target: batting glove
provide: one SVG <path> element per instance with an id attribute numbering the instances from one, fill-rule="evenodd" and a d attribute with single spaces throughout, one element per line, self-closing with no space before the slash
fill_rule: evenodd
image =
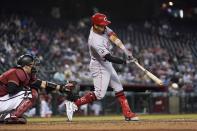
<path id="1" fill-rule="evenodd" d="M 126 62 L 127 64 L 137 62 L 137 59 L 133 57 L 131 58 L 126 60 Z"/>
<path id="2" fill-rule="evenodd" d="M 128 50 L 125 50 L 125 54 L 127 58 L 128 59 L 132 59 L 133 57 L 132 53 Z"/>

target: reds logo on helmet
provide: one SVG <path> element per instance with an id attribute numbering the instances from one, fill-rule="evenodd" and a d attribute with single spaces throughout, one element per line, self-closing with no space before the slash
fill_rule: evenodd
<path id="1" fill-rule="evenodd" d="M 93 24 L 102 26 L 106 26 L 110 24 L 111 24 L 111 22 L 107 20 L 107 16 L 103 14 L 99 13 L 97 13 L 93 15 L 91 19 Z"/>

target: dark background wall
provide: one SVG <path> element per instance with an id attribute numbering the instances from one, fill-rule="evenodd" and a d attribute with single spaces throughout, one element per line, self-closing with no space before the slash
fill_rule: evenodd
<path id="1" fill-rule="evenodd" d="M 1 0 L 0 3 L 0 14 L 11 13 L 28 14 L 39 17 L 51 17 L 50 13 L 52 8 L 57 6 L 60 10 L 62 20 L 63 19 L 73 20 L 88 17 L 93 14 L 94 11 L 99 11 L 105 13 L 110 16 L 111 19 L 116 20 L 120 20 L 124 19 L 126 21 L 131 21 L 148 19 L 160 17 L 162 13 L 161 9 L 162 3 L 166 2 L 166 3 L 170 0 Z M 175 2 L 174 8 L 179 8 L 190 9 L 193 7 L 197 7 L 197 1 L 195 0 L 171 0 Z"/>

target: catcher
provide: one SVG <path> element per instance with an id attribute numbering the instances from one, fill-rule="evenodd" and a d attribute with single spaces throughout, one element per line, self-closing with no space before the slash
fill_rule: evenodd
<path id="1" fill-rule="evenodd" d="M 69 95 L 71 94 L 71 90 L 75 87 L 76 82 L 69 82 L 65 85 L 61 85 L 50 82 L 37 79 L 36 74 L 39 62 L 39 59 L 38 59 L 30 54 L 27 54 L 20 56 L 17 61 L 17 66 L 10 69 L 3 73 L 0 77 L 0 123 L 11 124 L 24 124 L 28 121 L 23 117 L 24 112 L 25 112 L 35 104 L 36 100 L 38 97 L 38 90 L 43 89 L 44 89 L 48 92 L 54 91 L 58 91 L 61 93 L 65 93 Z"/>

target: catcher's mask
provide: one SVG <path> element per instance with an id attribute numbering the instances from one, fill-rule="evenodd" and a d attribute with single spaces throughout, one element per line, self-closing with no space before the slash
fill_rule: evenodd
<path id="1" fill-rule="evenodd" d="M 40 60 L 36 57 L 31 54 L 24 54 L 26 55 L 21 55 L 17 60 L 17 66 L 20 67 L 28 66 L 32 66 L 31 73 L 36 73 L 37 72 L 37 68 L 36 67 L 40 64 Z"/>

